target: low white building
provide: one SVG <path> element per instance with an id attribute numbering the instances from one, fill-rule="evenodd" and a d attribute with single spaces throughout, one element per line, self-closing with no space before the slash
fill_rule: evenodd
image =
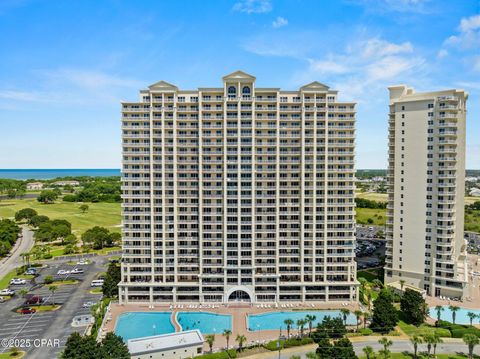
<path id="1" fill-rule="evenodd" d="M 476 188 L 472 188 L 469 193 L 470 195 L 471 196 L 476 197 L 480 197 L 480 189 Z"/>
<path id="2" fill-rule="evenodd" d="M 65 186 L 69 185 L 73 187 L 79 186 L 79 182 L 74 180 L 66 180 L 64 181 L 57 181 L 53 183 L 54 185 L 59 186 Z"/>
<path id="3" fill-rule="evenodd" d="M 191 358 L 202 354 L 203 350 L 204 339 L 199 330 L 193 330 L 175 333 L 152 336 L 133 339 L 128 340 L 127 345 L 132 359 L 180 359 Z"/>
<path id="4" fill-rule="evenodd" d="M 39 190 L 43 189 L 44 184 L 41 182 L 30 182 L 32 183 L 27 183 L 26 187 L 28 191 L 29 190 Z"/>

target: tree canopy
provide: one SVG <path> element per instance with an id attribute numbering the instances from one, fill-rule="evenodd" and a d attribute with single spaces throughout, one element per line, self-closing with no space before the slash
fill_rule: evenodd
<path id="1" fill-rule="evenodd" d="M 393 304 L 393 296 L 390 290 L 384 287 L 380 292 L 377 298 L 373 303 L 374 307 L 372 317 L 372 321 L 369 327 L 374 331 L 382 333 L 387 333 L 393 330 L 398 320 L 398 314 L 396 309 Z"/>
<path id="2" fill-rule="evenodd" d="M 427 316 L 428 309 L 425 300 L 421 294 L 417 291 L 407 288 L 404 293 L 401 299 L 400 306 L 403 318 L 407 323 L 413 324 L 418 326 L 424 322 Z"/>

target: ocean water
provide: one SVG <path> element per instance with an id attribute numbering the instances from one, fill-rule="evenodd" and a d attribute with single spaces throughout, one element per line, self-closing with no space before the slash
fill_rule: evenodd
<path id="1" fill-rule="evenodd" d="M 52 178 L 63 177 L 88 176 L 97 177 L 120 176 L 120 169 L 0 169 L 0 178 L 16 179 L 21 180 L 34 179 L 41 180 L 54 179 Z"/>

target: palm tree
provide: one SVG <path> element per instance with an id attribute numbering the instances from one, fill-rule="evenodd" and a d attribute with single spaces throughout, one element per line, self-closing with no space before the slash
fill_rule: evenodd
<path id="1" fill-rule="evenodd" d="M 355 317 L 356 315 L 357 327 L 357 332 L 359 328 L 359 323 L 360 319 L 363 314 L 364 313 L 360 310 L 355 310 L 354 313 Z"/>
<path id="2" fill-rule="evenodd" d="M 436 357 L 436 350 L 437 344 L 443 343 L 443 341 L 440 336 L 436 333 L 434 333 L 432 337 L 433 353 L 433 357 Z"/>
<path id="3" fill-rule="evenodd" d="M 363 321 L 364 329 L 366 328 L 366 324 L 368 319 L 370 318 L 371 314 L 368 312 L 364 312 L 363 315 Z"/>
<path id="4" fill-rule="evenodd" d="M 403 293 L 404 286 L 405 284 L 405 280 L 401 279 L 399 282 L 401 287 L 401 292 Z"/>
<path id="5" fill-rule="evenodd" d="M 54 299 L 54 295 L 55 291 L 59 288 L 55 285 L 50 285 L 48 288 L 51 293 L 52 291 L 52 305 L 54 305 L 55 304 Z"/>
<path id="6" fill-rule="evenodd" d="M 299 319 L 296 324 L 300 331 L 300 336 L 303 337 L 304 325 L 305 327 L 306 321 L 303 319 Z"/>
<path id="7" fill-rule="evenodd" d="M 372 283 L 375 287 L 380 288 L 382 288 L 383 284 L 380 280 L 376 278 L 376 279 L 373 280 Z"/>
<path id="8" fill-rule="evenodd" d="M 450 305 L 449 308 L 451 312 L 452 316 L 452 321 L 454 325 L 455 323 L 456 317 L 456 313 L 460 308 L 458 306 Z"/>
<path id="9" fill-rule="evenodd" d="M 374 355 L 374 351 L 372 347 L 370 346 L 365 346 L 362 350 L 366 357 L 366 359 L 370 359 Z"/>
<path id="10" fill-rule="evenodd" d="M 246 341 L 247 340 L 245 336 L 239 334 L 238 336 L 237 334 L 236 341 L 238 342 L 239 346 L 239 351 L 242 351 L 243 345 Z"/>
<path id="11" fill-rule="evenodd" d="M 227 352 L 229 348 L 229 340 L 232 333 L 231 330 L 225 329 L 222 335 L 226 338 L 227 347 L 226 345 Z"/>
<path id="12" fill-rule="evenodd" d="M 378 342 L 379 344 L 383 345 L 385 351 L 387 351 L 389 347 L 394 343 L 386 337 L 382 337 Z"/>
<path id="13" fill-rule="evenodd" d="M 468 349 L 468 354 L 470 359 L 473 359 L 473 351 L 475 346 L 479 344 L 480 344 L 480 338 L 478 337 L 474 334 L 466 334 L 463 336 L 463 340 L 466 345 L 467 343 Z"/>
<path id="14" fill-rule="evenodd" d="M 437 321 L 440 321 L 441 317 L 441 313 L 444 311 L 444 307 L 439 305 L 438 304 L 435 308 L 437 315 Z"/>
<path id="15" fill-rule="evenodd" d="M 24 263 L 27 268 L 30 267 L 30 253 L 28 252 L 23 252 L 25 253 L 21 253 L 20 256 L 21 256 Z"/>
<path id="16" fill-rule="evenodd" d="M 467 315 L 469 318 L 470 322 L 470 326 L 473 326 L 473 321 L 477 316 L 476 314 L 472 312 L 468 312 Z"/>
<path id="17" fill-rule="evenodd" d="M 26 298 L 24 297 L 28 294 L 28 290 L 26 289 L 22 289 L 19 291 L 19 295 L 20 294 L 22 298 Z"/>
<path id="18" fill-rule="evenodd" d="M 433 334 L 429 333 L 431 334 L 424 335 L 423 340 L 424 338 L 424 341 L 427 345 L 427 358 L 431 357 L 430 356 L 430 353 L 433 343 L 436 340 L 433 338 Z"/>
<path id="19" fill-rule="evenodd" d="M 309 331 L 309 336 L 311 336 L 312 329 L 313 323 L 316 319 L 316 317 L 317 316 L 308 314 L 305 319 L 306 323 L 308 323 Z"/>
<path id="20" fill-rule="evenodd" d="M 371 310 L 372 299 L 372 295 L 370 290 L 368 291 L 367 292 L 367 296 L 368 306 L 368 310 Z"/>
<path id="21" fill-rule="evenodd" d="M 205 340 L 209 346 L 210 352 L 212 352 L 213 346 L 215 339 L 215 335 L 211 334 L 205 336 Z"/>
<path id="22" fill-rule="evenodd" d="M 423 342 L 421 337 L 415 335 L 410 338 L 410 342 L 411 342 L 414 348 L 414 358 L 417 358 L 418 345 L 422 343 Z"/>
<path id="23" fill-rule="evenodd" d="M 340 311 L 342 315 L 344 323 L 345 326 L 346 324 L 347 318 L 350 313 L 350 310 L 345 308 L 341 308 Z"/>
<path id="24" fill-rule="evenodd" d="M 286 324 L 287 330 L 287 338 L 290 338 L 290 331 L 293 324 L 294 323 L 292 319 L 285 319 L 284 322 L 285 326 Z"/>

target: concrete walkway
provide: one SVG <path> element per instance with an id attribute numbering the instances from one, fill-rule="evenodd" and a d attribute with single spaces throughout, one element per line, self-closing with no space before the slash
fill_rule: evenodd
<path id="1" fill-rule="evenodd" d="M 23 265 L 23 259 L 20 255 L 26 252 L 30 252 L 34 244 L 33 232 L 27 227 L 22 227 L 22 234 L 16 242 L 14 246 L 11 251 L 9 256 L 4 258 L 0 262 L 0 278 L 2 278 L 11 271 L 17 267 Z"/>

